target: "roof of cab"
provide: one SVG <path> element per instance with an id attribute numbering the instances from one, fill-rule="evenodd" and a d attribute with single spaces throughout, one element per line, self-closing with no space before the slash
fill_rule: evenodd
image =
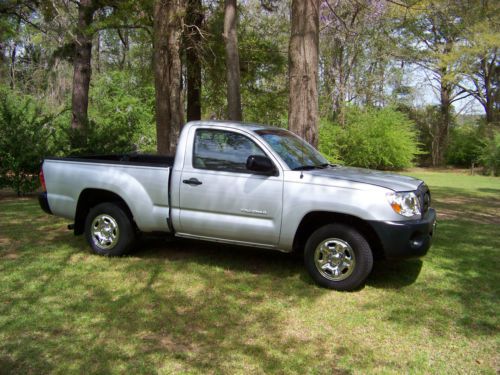
<path id="1" fill-rule="evenodd" d="M 203 120 L 199 121 L 191 121 L 185 125 L 196 126 L 200 125 L 205 126 L 205 125 L 214 126 L 221 126 L 244 130 L 248 130 L 252 131 L 266 129 L 277 128 L 269 125 L 264 125 L 255 123 L 251 123 L 235 121 L 210 120 L 209 120 Z"/>

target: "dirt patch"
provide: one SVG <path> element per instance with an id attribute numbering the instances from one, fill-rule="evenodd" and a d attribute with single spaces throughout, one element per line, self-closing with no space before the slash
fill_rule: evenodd
<path id="1" fill-rule="evenodd" d="M 436 208 L 438 213 L 438 219 L 454 220 L 456 219 L 470 221 L 481 224 L 500 224 L 500 200 L 492 198 L 481 198 L 462 196 L 454 196 L 441 199 L 435 201 Z"/>
<path id="2" fill-rule="evenodd" d="M 404 172 L 417 173 L 423 172 L 444 173 L 452 173 L 466 175 L 483 175 L 483 169 L 480 167 L 476 167 L 472 170 L 469 168 L 442 167 L 441 167 L 416 167 L 412 168 L 404 169 Z"/>
<path id="3" fill-rule="evenodd" d="M 7 260 L 14 260 L 19 258 L 20 256 L 20 255 L 17 251 L 13 250 L 8 250 L 8 251 L 4 253 L 0 253 L 0 259 Z"/>
<path id="4" fill-rule="evenodd" d="M 36 192 L 25 194 L 19 197 L 13 190 L 9 189 L 0 189 L 0 201 L 11 200 L 28 200 L 33 199 L 37 196 L 38 192 Z"/>
<path id="5" fill-rule="evenodd" d="M 185 342 L 178 340 L 176 340 L 168 334 L 164 335 L 160 333 L 147 333 L 139 335 L 139 338 L 149 346 L 157 350 L 157 349 L 166 350 L 178 353 L 185 353 L 198 351 L 198 348 L 191 342 Z"/>

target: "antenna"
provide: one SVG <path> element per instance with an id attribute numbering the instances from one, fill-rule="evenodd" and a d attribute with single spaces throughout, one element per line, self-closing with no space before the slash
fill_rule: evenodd
<path id="1" fill-rule="evenodd" d="M 304 154 L 305 154 L 304 150 L 305 144 L 304 146 L 305 141 L 304 138 L 301 137 L 301 165 L 304 166 Z M 301 179 L 303 179 L 303 168 L 301 168 L 300 180 Z"/>

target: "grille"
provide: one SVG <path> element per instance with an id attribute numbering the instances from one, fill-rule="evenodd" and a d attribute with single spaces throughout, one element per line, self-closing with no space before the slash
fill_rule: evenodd
<path id="1" fill-rule="evenodd" d="M 422 209 L 422 215 L 424 215 L 428 210 L 430 206 L 431 202 L 431 197 L 430 192 L 426 184 L 421 184 L 418 189 L 417 193 L 421 209 Z"/>

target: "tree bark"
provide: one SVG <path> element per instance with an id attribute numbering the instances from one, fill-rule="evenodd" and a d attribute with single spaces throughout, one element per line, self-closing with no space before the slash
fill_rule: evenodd
<path id="1" fill-rule="evenodd" d="M 130 63 L 128 55 L 129 55 L 129 33 L 128 29 L 124 28 L 123 32 L 119 29 L 117 29 L 117 32 L 120 39 L 122 46 L 121 51 L 122 57 L 121 55 L 120 66 L 120 70 L 123 70 L 125 67 L 130 68 Z"/>
<path id="2" fill-rule="evenodd" d="M 293 0 L 291 14 L 291 36 L 289 46 L 289 112 L 288 125 L 290 130 L 299 135 L 316 148 L 318 141 L 318 56 L 319 34 L 319 0 Z"/>
<path id="3" fill-rule="evenodd" d="M 240 92 L 240 70 L 236 22 L 237 24 L 237 7 L 236 0 L 225 0 L 224 29 L 224 35 L 226 53 L 227 87 L 228 115 L 229 120 L 242 121 L 241 95 Z"/>
<path id="4" fill-rule="evenodd" d="M 10 88 L 13 90 L 15 87 L 16 76 L 15 72 L 15 68 L 17 53 L 17 44 L 15 41 L 12 47 L 10 59 L 10 74 L 9 72 L 10 78 Z"/>
<path id="5" fill-rule="evenodd" d="M 183 25 L 183 20 L 185 9 L 184 0 L 156 0 L 154 7 L 154 28 L 153 32 L 154 46 L 154 68 L 156 111 L 157 149 L 159 154 L 174 154 L 180 131 L 184 121 L 181 90 L 181 70 L 180 47 Z"/>
<path id="6" fill-rule="evenodd" d="M 15 40 L 11 51 L 10 62 L 10 88 L 13 90 L 15 87 L 16 76 L 15 69 L 17 54 L 17 43 Z M 21 19 L 19 17 L 16 29 L 16 34 L 19 34 L 20 27 L 21 23 Z"/>
<path id="7" fill-rule="evenodd" d="M 201 120 L 201 63 L 200 59 L 201 31 L 204 15 L 201 0 L 187 0 L 186 19 L 186 30 L 185 39 L 186 53 L 187 87 L 187 121 Z"/>
<path id="8" fill-rule="evenodd" d="M 100 47 L 101 42 L 100 37 L 100 33 L 101 32 L 97 31 L 95 49 L 95 64 L 97 72 L 100 73 L 101 71 L 101 67 L 100 62 L 101 58 Z"/>
<path id="9" fill-rule="evenodd" d="M 432 163 L 434 167 L 444 165 L 444 158 L 448 144 L 449 132 L 451 121 L 451 97 L 453 89 L 452 85 L 443 79 L 447 69 L 443 68 L 440 83 L 440 117 L 437 129 L 434 136 L 435 138 L 432 143 Z"/>
<path id="10" fill-rule="evenodd" d="M 490 62 L 488 60 L 488 56 L 484 56 L 481 62 L 481 69 L 484 82 L 484 99 L 482 102 L 486 116 L 486 122 L 489 124 L 495 124 L 499 122 L 498 103 L 498 84 L 494 81 L 498 81 L 498 75 L 500 72 L 496 59 L 496 52 Z"/>
<path id="11" fill-rule="evenodd" d="M 72 116 L 71 129 L 72 131 L 71 144 L 73 148 L 78 148 L 82 146 L 87 128 L 88 118 L 88 102 L 89 88 L 91 76 L 91 62 L 92 36 L 89 32 L 89 26 L 91 26 L 95 9 L 92 0 L 81 0 L 78 6 L 78 25 L 76 35 L 74 59 L 73 91 L 72 92 Z"/>

